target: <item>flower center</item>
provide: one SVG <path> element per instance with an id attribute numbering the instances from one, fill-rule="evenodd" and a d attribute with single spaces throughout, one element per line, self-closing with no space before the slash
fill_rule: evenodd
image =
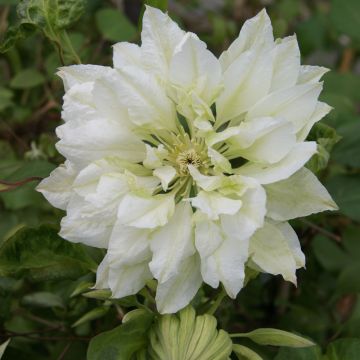
<path id="1" fill-rule="evenodd" d="M 203 162 L 201 158 L 194 149 L 190 149 L 179 153 L 179 154 L 176 159 L 176 163 L 177 163 L 179 169 L 180 175 L 187 175 L 188 173 L 188 165 L 192 165 L 197 168 L 201 166 Z"/>

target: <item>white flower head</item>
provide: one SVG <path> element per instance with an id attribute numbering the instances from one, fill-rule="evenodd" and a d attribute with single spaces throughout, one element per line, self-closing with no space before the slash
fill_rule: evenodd
<path id="1" fill-rule="evenodd" d="M 305 264 L 297 236 L 286 221 L 336 207 L 328 192 L 304 166 L 316 151 L 316 143 L 304 141 L 312 126 L 330 111 L 330 107 L 318 101 L 322 86 L 320 79 L 327 69 L 313 66 L 301 66 L 297 40 L 294 36 L 274 41 L 270 20 L 265 10 L 245 23 L 238 37 L 218 60 L 195 34 L 183 32 L 165 13 L 147 6 L 143 19 L 142 46 L 123 42 L 114 46 L 114 68 L 90 65 L 78 65 L 61 68 L 59 72 L 66 89 L 62 115 L 65 123 L 57 128 L 57 150 L 68 160 L 39 185 L 38 190 L 56 207 L 66 210 L 66 215 L 62 220 L 60 233 L 65 239 L 107 249 L 107 253 L 98 270 L 96 287 L 110 288 L 114 297 L 122 297 L 137 293 L 150 279 L 157 279 L 156 303 L 161 314 L 175 312 L 190 303 L 203 281 L 216 289 L 221 282 L 230 297 L 235 298 L 243 285 L 245 264 L 272 274 L 280 274 L 287 280 L 296 282 L 296 270 Z"/>

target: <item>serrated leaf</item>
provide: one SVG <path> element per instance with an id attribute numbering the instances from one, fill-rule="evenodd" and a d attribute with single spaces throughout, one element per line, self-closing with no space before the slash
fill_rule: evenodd
<path id="1" fill-rule="evenodd" d="M 231 336 L 236 337 L 244 337 L 248 338 L 257 343 L 261 345 L 283 346 L 290 347 L 305 347 L 314 346 L 315 344 L 311 341 L 298 335 L 285 331 L 277 329 L 269 328 L 260 328 L 253 331 L 246 333 L 242 333 Z"/>
<path id="2" fill-rule="evenodd" d="M 23 0 L 18 4 L 17 11 L 18 15 L 21 20 L 35 25 L 46 33 L 55 30 L 62 30 L 70 26 L 77 21 L 85 10 L 85 0 Z"/>
<path id="3" fill-rule="evenodd" d="M 261 357 L 255 352 L 249 348 L 241 345 L 235 344 L 233 346 L 233 351 L 237 356 L 239 360 L 263 360 L 263 358 Z"/>
<path id="4" fill-rule="evenodd" d="M 136 316 L 132 316 L 129 320 L 112 330 L 102 333 L 93 338 L 90 342 L 87 353 L 87 360 L 129 360 L 137 352 L 147 347 L 148 343 L 148 332 L 153 320 L 153 314 L 145 310 L 136 310 Z"/>
<path id="5" fill-rule="evenodd" d="M 72 324 L 72 327 L 76 327 L 87 322 L 100 318 L 106 315 L 109 310 L 109 306 L 100 306 L 102 307 L 98 307 L 91 310 L 79 318 L 76 322 Z"/>
<path id="6" fill-rule="evenodd" d="M 126 17 L 123 13 L 117 10 L 110 8 L 106 8 L 98 11 L 95 16 L 98 29 L 105 39 L 115 42 L 125 41 L 129 41 L 135 37 L 137 32 L 136 28 Z"/>
<path id="7" fill-rule="evenodd" d="M 17 42 L 22 39 L 26 38 L 33 34 L 36 30 L 36 26 L 35 25 L 24 22 L 18 25 L 10 26 L 7 30 L 5 34 L 2 42 L 0 45 L 0 53 L 4 53 L 11 49 L 15 44 Z"/>
<path id="8" fill-rule="evenodd" d="M 96 265 L 81 245 L 71 243 L 61 238 L 57 234 L 57 230 L 51 226 L 43 225 L 36 229 L 26 228 L 21 229 L 13 236 L 1 244 L 0 249 L 0 276 L 27 277 L 35 281 L 40 281 L 52 279 L 64 279 L 69 278 L 74 279 L 95 269 Z"/>
<path id="9" fill-rule="evenodd" d="M 44 76 L 37 70 L 33 68 L 30 68 L 23 70 L 16 74 L 12 79 L 10 83 L 10 86 L 15 89 L 26 89 L 34 87 L 43 84 L 46 80 Z"/>

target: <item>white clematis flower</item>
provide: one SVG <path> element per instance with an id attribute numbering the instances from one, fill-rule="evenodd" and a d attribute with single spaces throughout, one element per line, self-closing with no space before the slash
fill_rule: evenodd
<path id="1" fill-rule="evenodd" d="M 155 8 L 147 7 L 144 15 L 141 46 L 124 42 L 114 45 L 114 68 L 89 65 L 78 65 L 61 68 L 59 72 L 66 89 L 62 115 L 65 123 L 57 128 L 57 149 L 68 160 L 38 186 L 38 190 L 56 207 L 67 211 L 61 223 L 61 235 L 67 240 L 107 249 L 107 253 L 98 270 L 96 287 L 110 288 L 115 298 L 137 293 L 152 278 L 158 280 L 156 302 L 160 313 L 176 312 L 190 302 L 203 282 L 215 288 L 222 284 L 230 297 L 235 298 L 243 285 L 245 264 L 275 275 L 280 274 L 287 280 L 296 283 L 296 270 L 306 263 L 297 237 L 287 220 L 337 208 L 326 190 L 304 165 L 316 152 L 316 143 L 304 141 L 312 126 L 330 111 L 330 107 L 318 101 L 322 86 L 320 79 L 327 69 L 313 66 L 302 66 L 296 37 L 274 40 L 270 20 L 265 10 L 245 23 L 238 37 L 218 60 L 196 35 L 182 31 L 168 16 Z"/>

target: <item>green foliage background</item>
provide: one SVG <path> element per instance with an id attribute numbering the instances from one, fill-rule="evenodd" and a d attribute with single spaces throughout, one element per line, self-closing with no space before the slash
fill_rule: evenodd
<path id="1" fill-rule="evenodd" d="M 62 212 L 51 207 L 34 189 L 39 178 L 47 176 L 52 169 L 63 160 L 54 147 L 56 140 L 54 130 L 61 122 L 60 115 L 63 90 L 61 82 L 54 74 L 61 63 L 70 64 L 78 61 L 77 53 L 83 63 L 111 65 L 111 44 L 120 41 L 139 41 L 139 24 L 143 8 L 141 0 L 76 1 L 47 0 L 51 12 L 39 12 L 36 0 L 23 1 L 34 7 L 31 12 L 16 12 L 17 0 L 0 0 L 0 50 L 7 51 L 0 55 L 0 342 L 12 339 L 2 359 L 66 360 L 85 359 L 90 339 L 101 332 L 111 330 L 120 324 L 124 313 L 136 307 L 148 294 L 143 294 L 121 300 L 109 300 L 107 292 L 90 292 L 96 267 L 103 255 L 102 251 L 65 242 L 56 235 Z M 237 35 L 244 21 L 266 6 L 272 19 L 276 38 L 297 33 L 304 64 L 328 66 L 332 71 L 324 76 L 325 86 L 321 98 L 335 108 L 310 135 L 320 146 L 320 154 L 308 164 L 317 173 L 340 207 L 339 213 L 322 214 L 293 222 L 307 257 L 307 268 L 298 272 L 298 288 L 277 277 L 261 275 L 250 282 L 235 301 L 225 300 L 216 313 L 221 328 L 233 333 L 245 332 L 261 327 L 274 327 L 301 334 L 312 339 L 319 346 L 303 349 L 261 347 L 245 339 L 238 342 L 259 352 L 264 359 L 285 360 L 321 360 L 355 360 L 360 358 L 360 78 L 360 0 L 178 0 L 174 1 L 155 0 L 147 2 L 164 9 L 168 8 L 171 15 L 183 28 L 197 33 L 215 54 L 220 54 Z M 216 291 L 205 287 L 194 303 L 201 310 L 200 298 L 216 297 Z M 336 131 L 343 139 L 337 143 Z M 105 359 L 124 359 L 128 357 L 109 357 Z"/>

